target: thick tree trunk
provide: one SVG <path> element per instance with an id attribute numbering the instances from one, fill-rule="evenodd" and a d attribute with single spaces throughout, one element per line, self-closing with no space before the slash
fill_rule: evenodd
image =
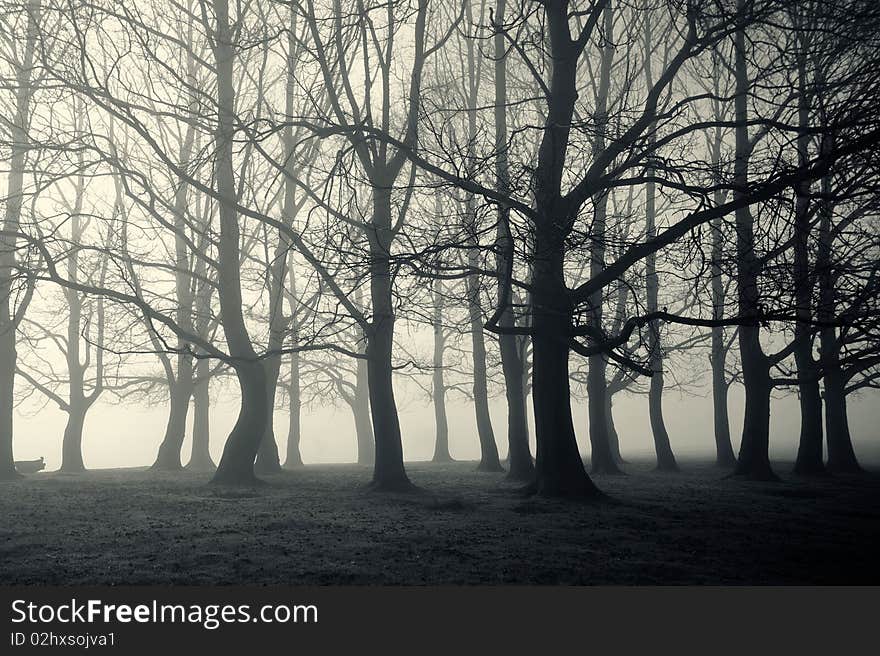
<path id="1" fill-rule="evenodd" d="M 758 279 L 760 266 L 755 250 L 754 220 L 748 205 L 736 209 L 737 285 L 739 316 L 744 322 L 738 333 L 745 398 L 745 415 L 739 457 L 733 474 L 760 480 L 775 480 L 769 461 L 769 434 L 771 382 L 769 361 L 760 344 L 759 324 L 760 300 Z M 735 36 L 735 77 L 736 81 L 735 118 L 737 125 L 735 130 L 736 148 L 734 166 L 734 200 L 748 192 L 748 165 L 751 147 L 747 128 L 749 83 L 745 51 L 745 34 L 741 29 Z M 738 10 L 743 11 L 743 0 L 737 0 Z"/>
<path id="2" fill-rule="evenodd" d="M 536 429 L 536 491 L 545 496 L 595 497 L 600 494 L 585 471 L 576 440 L 570 404 L 569 359 L 568 337 L 571 326 L 571 308 L 563 276 L 563 241 L 558 238 L 547 239 L 539 233 L 536 237 L 532 284 L 533 356 L 533 383 L 532 390 Z"/>
<path id="3" fill-rule="evenodd" d="M 401 434 L 397 409 L 394 397 L 392 363 L 393 319 L 387 316 L 383 319 L 375 318 L 372 332 L 367 345 L 368 364 L 369 398 L 376 447 L 372 488 L 382 491 L 406 491 L 412 488 L 404 468 Z"/>
<path id="4" fill-rule="evenodd" d="M 219 115 L 215 138 L 216 142 L 216 174 L 220 218 L 218 282 L 217 286 L 223 329 L 241 390 L 241 406 L 237 421 L 225 445 L 221 459 L 212 481 L 224 484 L 252 484 L 257 481 L 254 472 L 254 461 L 265 430 L 267 411 L 265 371 L 253 348 L 243 317 L 239 252 L 240 230 L 237 211 L 235 207 L 236 189 L 232 160 L 235 129 L 233 66 L 234 52 L 231 41 L 232 36 L 229 24 L 228 0 L 215 0 L 214 5 L 217 27 L 214 40 Z"/>
<path id="5" fill-rule="evenodd" d="M 265 427 L 258 451 L 254 470 L 259 473 L 276 473 L 282 470 L 274 429 L 274 411 L 278 377 L 280 372 L 281 360 L 280 355 L 272 355 L 264 360 L 264 367 L 266 379 L 266 414 Z"/>
<path id="6" fill-rule="evenodd" d="M 181 458 L 181 451 L 185 436 L 187 421 L 188 409 L 192 392 L 192 386 L 179 380 L 172 384 L 169 395 L 170 405 L 169 414 L 165 433 L 152 468 L 156 470 L 169 471 L 176 471 L 182 469 Z"/>
<path id="7" fill-rule="evenodd" d="M 85 471 L 82 453 L 82 447 L 84 423 L 88 408 L 82 399 L 70 405 L 62 443 L 62 462 L 60 470 L 67 473 L 79 473 Z"/>
<path id="8" fill-rule="evenodd" d="M 734 474 L 758 480 L 777 480 L 769 462 L 769 426 L 771 385 L 766 357 L 761 350 L 758 339 L 758 329 L 753 326 L 740 326 L 740 346 L 743 378 L 745 389 L 745 413 L 741 446 Z"/>
<path id="9" fill-rule="evenodd" d="M 241 393 L 241 403 L 238 418 L 226 442 L 221 459 L 213 478 L 212 482 L 220 484 L 253 484 L 257 482 L 253 466 L 260 440 L 265 429 L 266 405 L 265 373 L 261 361 L 252 361 L 237 365 L 235 369 Z"/>
<path id="10" fill-rule="evenodd" d="M 847 382 L 840 361 L 841 346 L 835 326 L 827 325 L 820 332 L 820 363 L 824 377 L 825 426 L 828 453 L 827 470 L 831 472 L 848 473 L 862 472 L 854 452 L 848 422 L 845 387 Z M 821 182 L 821 200 L 819 207 L 820 220 L 816 267 L 818 274 L 819 295 L 816 318 L 829 324 L 836 314 L 836 305 L 838 273 L 833 258 L 834 234 L 833 229 L 834 211 L 830 200 L 832 193 L 830 176 L 825 176 Z M 823 156 L 834 147 L 834 133 L 824 132 L 820 148 Z"/>
<path id="11" fill-rule="evenodd" d="M 826 423 L 828 458 L 827 463 L 827 470 L 834 473 L 859 473 L 863 471 L 857 460 L 853 447 L 848 421 L 845 385 L 840 369 L 833 365 L 825 373 L 825 395 Z M 833 331 L 833 328 L 825 330 Z"/>
<path id="12" fill-rule="evenodd" d="M 432 396 L 435 420 L 435 447 L 432 462 L 448 462 L 453 461 L 449 452 L 449 438 L 446 408 L 446 391 L 444 369 L 445 336 L 442 315 L 443 309 L 442 282 L 439 278 L 434 282 L 433 299 L 433 315 L 432 319 L 434 338 L 432 382 Z"/>
<path id="13" fill-rule="evenodd" d="M 198 381 L 193 391 L 193 430 L 191 456 L 186 468 L 191 471 L 198 472 L 212 472 L 217 469 L 210 453 L 210 398 L 209 365 L 208 361 L 204 359 L 198 359 L 196 366 L 196 376 Z"/>
<path id="14" fill-rule="evenodd" d="M 390 262 L 391 236 L 391 182 L 383 179 L 382 184 L 375 184 L 373 191 L 373 216 L 370 235 L 370 272 L 371 294 L 373 318 L 367 334 L 367 343 L 366 347 L 369 399 L 375 442 L 375 459 L 371 488 L 380 491 L 409 491 L 414 487 L 407 476 L 404 465 L 401 431 L 396 403 L 394 398 L 392 356 L 394 336 L 393 287 Z"/>
<path id="15" fill-rule="evenodd" d="M 569 206 L 561 194 L 561 183 L 577 93 L 576 77 L 578 53 L 573 45 L 566 6 L 557 4 L 545 5 L 551 53 L 553 57 L 548 106 L 533 184 L 537 216 L 533 219 L 534 233 L 531 267 L 531 309 L 533 336 L 532 391 L 536 430 L 536 491 L 542 495 L 593 498 L 601 495 L 584 469 L 575 435 L 571 410 L 569 371 L 568 367 L 573 307 L 564 274 L 565 241 L 571 229 L 572 214 L 576 209 Z"/>
<path id="16" fill-rule="evenodd" d="M 822 403 L 818 380 L 814 379 L 799 383 L 799 397 L 801 416 L 801 428 L 797 456 L 794 468 L 795 473 L 802 475 L 813 475 L 825 473 L 823 459 Z M 799 369 L 799 376 L 808 376 L 813 377 L 812 355 L 807 353 L 811 364 L 803 370 Z M 797 360 L 804 360 L 804 355 L 802 354 Z"/>
<path id="17" fill-rule="evenodd" d="M 619 474 L 623 473 L 618 466 L 611 447 L 606 411 L 609 406 L 608 401 L 606 370 L 606 361 L 604 355 L 598 354 L 589 357 L 589 366 L 587 378 L 589 432 L 592 450 L 591 455 L 591 474 Z"/>

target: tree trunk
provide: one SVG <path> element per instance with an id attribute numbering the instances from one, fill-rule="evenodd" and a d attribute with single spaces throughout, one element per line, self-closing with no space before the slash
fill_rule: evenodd
<path id="1" fill-rule="evenodd" d="M 485 339 L 480 294 L 479 275 L 473 274 L 466 278 L 467 297 L 472 344 L 473 392 L 475 415 L 481 455 L 478 471 L 493 472 L 504 471 L 501 465 L 489 412 Z M 467 78 L 465 82 L 467 103 L 467 127 L 466 166 L 469 170 L 475 166 L 475 143 L 478 137 L 476 123 L 478 96 L 481 77 L 477 69 L 477 55 L 473 39 L 466 39 Z M 472 269 L 479 269 L 479 225 L 475 196 L 469 192 L 465 198 L 467 227 L 471 243 L 467 253 L 468 266 Z M 468 2 L 465 7 L 466 19 L 469 25 L 474 23 L 472 3 Z"/>
<path id="2" fill-rule="evenodd" d="M 618 466 L 611 448 L 606 411 L 609 406 L 606 371 L 607 363 L 604 353 L 595 353 L 588 358 L 587 392 L 588 400 L 589 433 L 592 450 L 591 455 L 591 473 L 596 474 L 618 474 L 623 473 Z M 591 250 L 591 276 L 598 276 L 604 268 L 605 240 L 605 222 L 607 206 L 607 195 L 602 195 L 595 203 L 594 218 L 592 231 L 593 243 Z M 591 299 L 592 308 L 591 313 L 592 325 L 601 330 L 603 316 L 602 299 L 602 292 L 598 291 Z"/>
<path id="3" fill-rule="evenodd" d="M 777 480 L 769 464 L 769 423 L 771 386 L 765 356 L 760 350 L 757 327 L 743 325 L 740 330 L 740 345 L 745 395 L 745 411 L 742 440 L 737 463 L 733 474 L 759 480 Z"/>
<path id="4" fill-rule="evenodd" d="M 718 343 L 723 341 L 723 331 L 719 328 L 712 328 L 712 383 L 713 405 L 713 420 L 716 449 L 716 466 L 727 468 L 735 467 L 736 457 L 733 450 L 730 435 L 728 408 L 728 385 L 725 374 L 725 358 L 723 344 L 720 348 L 722 354 L 718 358 Z"/>
<path id="5" fill-rule="evenodd" d="M 0 331 L 0 480 L 12 479 L 18 476 L 14 465 L 13 446 L 14 379 L 16 355 L 15 342 L 15 333 L 7 328 L 8 323 L 4 321 L 4 330 Z"/>
<path id="6" fill-rule="evenodd" d="M 613 416 L 613 395 L 610 389 L 606 395 L 606 409 L 605 413 L 607 420 L 607 428 L 612 456 L 615 462 L 619 465 L 626 464 L 626 460 L 622 457 L 620 450 L 619 436 L 615 424 Z"/>
<path id="7" fill-rule="evenodd" d="M 825 398 L 827 445 L 828 452 L 827 471 L 835 473 L 859 473 L 863 471 L 854 453 L 848 421 L 845 385 L 839 366 L 835 367 L 831 358 L 831 365 L 825 372 Z M 834 328 L 829 328 L 825 331 L 833 332 Z"/>
<path id="8" fill-rule="evenodd" d="M 835 326 L 827 325 L 820 330 L 820 363 L 824 376 L 825 425 L 828 455 L 827 472 L 857 473 L 862 471 L 855 456 L 848 424 L 846 400 L 846 379 L 842 370 L 840 359 L 841 346 Z M 819 296 L 816 314 L 820 321 L 830 323 L 836 313 L 836 303 L 838 274 L 833 259 L 834 234 L 833 227 L 834 211 L 830 199 L 832 192 L 830 176 L 825 176 L 821 181 L 820 217 L 816 269 L 818 273 Z M 823 156 L 834 147 L 834 134 L 825 130 L 820 146 Z"/>
<path id="9" fill-rule="evenodd" d="M 258 360 L 237 365 L 235 369 L 241 392 L 241 403 L 238 418 L 226 442 L 221 459 L 214 476 L 212 482 L 222 484 L 252 484 L 257 482 L 254 472 L 254 462 L 261 437 L 263 433 L 266 414 L 266 398 L 265 373 L 262 365 Z"/>
<path id="10" fill-rule="evenodd" d="M 497 447 L 489 413 L 485 340 L 479 294 L 479 282 L 476 276 L 468 276 L 467 287 L 472 345 L 473 379 L 473 394 L 477 428 L 481 452 L 481 458 L 477 470 L 487 472 L 499 472 L 504 471 L 500 463 Z M 472 267 L 479 264 L 472 261 L 476 252 L 472 248 L 468 256 Z"/>
<path id="11" fill-rule="evenodd" d="M 218 282 L 217 286 L 223 329 L 241 390 L 241 406 L 237 421 L 225 445 L 221 459 L 212 481 L 224 484 L 251 484 L 255 482 L 254 461 L 265 429 L 267 410 L 265 371 L 253 348 L 243 317 L 239 252 L 240 230 L 237 211 L 235 207 L 236 189 L 233 168 L 233 145 L 235 130 L 232 35 L 229 25 L 228 0 L 214 0 L 217 29 L 214 40 L 214 54 L 217 74 L 218 122 L 216 132 L 216 173 L 220 220 Z"/>
<path id="12" fill-rule="evenodd" d="M 165 433 L 152 468 L 161 471 L 176 471 L 182 469 L 181 458 L 181 451 L 185 436 L 189 403 L 193 388 L 179 380 L 172 384 L 169 395 L 170 405 L 169 415 Z"/>
<path id="13" fill-rule="evenodd" d="M 723 327 L 718 326 L 711 328 L 711 344 L 710 361 L 712 373 L 713 423 L 716 448 L 716 465 L 725 468 L 733 468 L 737 462 L 731 443 L 728 404 L 729 384 L 726 373 L 726 362 L 728 346 L 725 342 L 725 332 Z M 725 294 L 722 265 L 726 245 L 724 237 L 722 217 L 711 220 L 710 227 L 712 237 L 711 284 L 713 321 L 723 319 L 725 312 Z M 724 139 L 724 129 L 717 126 L 711 148 L 712 165 L 720 167 L 722 164 L 722 147 Z M 713 83 L 716 96 L 720 98 L 720 64 L 717 57 L 713 57 Z M 714 202 L 717 207 L 724 202 L 724 193 L 717 189 L 714 193 Z M 715 119 L 721 120 L 720 103 L 715 104 Z"/>
<path id="14" fill-rule="evenodd" d="M 811 475 L 822 474 L 826 471 L 823 462 L 822 403 L 818 380 L 814 379 L 799 383 L 799 390 L 801 418 L 801 428 L 798 451 L 794 469 L 795 473 L 802 475 Z M 808 354 L 812 365 L 803 370 L 798 369 L 798 376 L 813 376 L 812 355 Z M 796 353 L 796 360 L 803 360 L 804 354 L 798 357 Z"/>
<path id="15" fill-rule="evenodd" d="M 195 472 L 212 472 L 217 468 L 210 453 L 210 397 L 209 362 L 204 358 L 197 360 L 196 369 L 196 377 L 198 381 L 193 391 L 193 430 L 191 456 L 186 468 Z"/>
<path id="16" fill-rule="evenodd" d="M 570 405 L 569 358 L 568 336 L 570 332 L 571 308 L 563 276 L 563 242 L 561 238 L 549 239 L 538 233 L 536 237 L 532 284 L 533 354 L 533 380 L 532 391 L 536 429 L 536 490 L 540 495 L 572 497 L 597 497 L 600 493 L 585 471 L 576 440 Z"/>
<path id="17" fill-rule="evenodd" d="M 586 472 L 578 449 L 571 412 L 569 370 L 568 365 L 573 307 L 564 275 L 565 240 L 570 232 L 573 210 L 561 195 L 561 183 L 577 93 L 576 75 L 578 54 L 573 45 L 566 6 L 556 3 L 545 5 L 551 53 L 553 57 L 547 113 L 532 184 L 537 215 L 534 219 L 531 266 L 532 366 L 532 391 L 536 430 L 536 491 L 542 495 L 593 498 L 601 495 Z"/>
<path id="18" fill-rule="evenodd" d="M 3 223 L 3 230 L 13 235 L 19 231 L 24 187 L 24 176 L 28 147 L 28 131 L 31 98 L 33 94 L 31 70 L 33 66 L 38 27 L 40 23 L 41 4 L 39 0 L 29 0 L 26 7 L 27 15 L 27 33 L 21 66 L 16 72 L 15 114 L 10 129 L 12 145 L 7 176 L 6 212 Z M 17 321 L 12 303 L 12 279 L 16 256 L 17 240 L 13 237 L 1 237 L 0 242 L 0 479 L 9 479 L 18 477 L 14 466 L 13 445 L 14 380 L 17 359 L 16 342 Z"/>
<path id="19" fill-rule="evenodd" d="M 530 450 L 523 380 L 523 367 L 514 335 L 502 334 L 500 340 L 502 367 L 504 374 L 508 413 L 508 479 L 527 482 L 534 479 L 535 469 Z M 500 327 L 512 326 L 512 322 L 502 317 L 499 321 Z"/>
<path id="20" fill-rule="evenodd" d="M 748 205 L 736 209 L 737 287 L 739 316 L 743 321 L 738 333 L 745 398 L 745 415 L 739 457 L 733 474 L 760 480 L 775 480 L 769 461 L 769 434 L 771 381 L 770 376 L 770 364 L 760 345 L 759 324 L 760 303 L 758 278 L 760 267 L 755 251 L 754 219 Z M 748 113 L 747 97 L 749 86 L 745 49 L 745 33 L 740 29 L 735 36 L 735 76 L 736 80 L 735 117 L 737 124 L 735 131 L 736 147 L 734 166 L 734 200 L 747 193 L 748 183 L 748 162 L 751 149 L 747 127 Z M 737 11 L 744 11 L 744 0 L 737 0 Z"/>
<path id="21" fill-rule="evenodd" d="M 649 418 L 653 436 L 657 461 L 657 469 L 661 471 L 677 471 L 678 467 L 673 454 L 662 411 L 662 397 L 664 382 L 659 321 L 649 323 L 648 334 L 649 366 L 653 374 L 649 386 L 648 398 L 649 406 Z M 659 278 L 656 268 L 656 252 L 651 252 L 645 259 L 646 293 L 646 312 L 651 313 L 658 311 Z M 656 237 L 656 186 L 653 180 L 654 172 L 653 167 L 648 166 L 645 173 L 648 180 L 645 185 L 646 199 L 646 241 L 649 242 Z M 651 30 L 652 26 L 650 16 L 646 16 L 644 24 L 645 56 L 644 70 L 648 89 L 654 85 L 651 63 L 651 51 L 654 46 Z M 653 135 L 649 139 L 653 144 Z"/>
<path id="22" fill-rule="evenodd" d="M 532 481 L 536 473 L 529 446 L 524 377 L 524 365 L 517 342 L 517 336 L 506 331 L 514 327 L 516 322 L 510 303 L 513 291 L 505 277 L 512 266 L 512 239 L 509 233 L 509 207 L 499 207 L 499 223 L 496 239 L 496 268 L 499 274 L 498 297 L 503 306 L 498 322 L 501 331 L 499 342 L 502 370 L 504 378 L 508 413 L 507 421 L 508 435 L 508 480 Z M 508 155 L 506 42 L 502 30 L 506 8 L 506 0 L 499 0 L 496 7 L 495 22 L 499 27 L 493 36 L 495 62 L 494 66 L 495 82 L 495 143 L 496 161 L 495 165 L 496 185 L 500 193 L 507 194 L 510 190 L 510 179 Z"/>
<path id="23" fill-rule="evenodd" d="M 300 373 L 300 353 L 294 351 L 291 355 L 290 368 L 290 380 L 288 384 L 289 408 L 289 417 L 288 436 L 284 469 L 294 469 L 303 466 L 300 448 L 301 438 L 301 406 Z"/>
<path id="24" fill-rule="evenodd" d="M 280 458 L 274 431 L 274 411 L 278 377 L 280 372 L 281 360 L 280 355 L 272 355 L 264 360 L 264 366 L 266 382 L 266 414 L 265 427 L 258 451 L 254 470 L 259 473 L 276 473 L 281 471 Z M 274 347 L 270 344 L 270 349 Z"/>
<path id="25" fill-rule="evenodd" d="M 82 446 L 84 423 L 88 408 L 82 399 L 70 405 L 62 443 L 62 463 L 59 470 L 68 473 L 79 473 L 85 471 L 82 453 Z"/>
<path id="26" fill-rule="evenodd" d="M 810 209 L 810 182 L 801 182 L 796 188 L 794 223 L 794 258 L 792 273 L 797 319 L 794 331 L 795 348 L 794 355 L 797 368 L 798 386 L 801 415 L 801 426 L 798 451 L 794 468 L 795 473 L 802 475 L 824 474 L 823 454 L 822 407 L 819 385 L 819 372 L 813 357 L 813 335 L 812 324 L 814 276 L 809 263 L 811 222 Z M 797 139 L 798 165 L 803 168 L 809 165 L 810 123 L 810 108 L 807 87 L 807 54 L 806 33 L 800 32 L 797 39 L 798 105 L 799 134 Z"/>
<path id="27" fill-rule="evenodd" d="M 367 344 L 368 365 L 369 399 L 376 447 L 372 488 L 382 491 L 405 491 L 411 489 L 412 485 L 406 474 L 403 459 L 402 442 L 398 414 L 393 392 L 392 367 L 393 319 L 387 316 L 381 319 L 375 317 L 372 333 Z"/>
<path id="28" fill-rule="evenodd" d="M 369 235 L 370 247 L 370 273 L 371 295 L 373 318 L 368 331 L 366 353 L 367 357 L 369 398 L 375 443 L 375 456 L 372 488 L 379 491 L 409 491 L 414 487 L 407 476 L 404 465 L 401 432 L 393 388 L 392 354 L 394 337 L 393 288 L 390 261 L 391 235 L 391 186 L 389 180 L 382 180 L 373 189 L 373 218 Z"/>
<path id="29" fill-rule="evenodd" d="M 648 394 L 649 408 L 649 416 L 654 442 L 658 471 L 678 471 L 678 467 L 672 450 L 662 411 L 662 397 L 664 380 L 659 321 L 649 323 L 648 332 L 649 366 L 653 374 L 650 381 Z M 646 257 L 646 312 L 651 313 L 658 311 L 659 278 L 656 269 L 656 254 L 653 252 Z M 646 241 L 652 241 L 656 236 L 655 182 L 649 180 L 646 184 Z M 652 84 L 649 63 L 645 63 L 650 85 Z M 646 172 L 646 177 L 653 177 L 653 170 L 650 166 Z M 646 38 L 650 45 L 650 31 L 646 26 Z"/>
<path id="30" fill-rule="evenodd" d="M 365 360 L 359 359 L 357 365 L 355 400 L 353 411 L 356 432 L 357 448 L 357 463 L 364 465 L 373 465 L 375 456 L 375 442 L 371 420 L 370 408 L 368 374 L 368 365 Z"/>
<path id="31" fill-rule="evenodd" d="M 649 417 L 654 440 L 657 463 L 657 469 L 661 471 L 679 471 L 670 443 L 662 413 L 662 402 L 663 374 L 662 370 L 656 370 L 650 381 L 649 394 Z"/>
<path id="32" fill-rule="evenodd" d="M 589 357 L 589 368 L 587 382 L 589 426 L 589 434 L 592 447 L 591 462 L 592 473 L 602 473 L 615 474 L 622 473 L 613 456 L 608 435 L 608 420 L 605 413 L 608 406 L 607 397 L 606 356 L 600 352 Z M 602 48 L 599 81 L 596 100 L 595 119 L 596 127 L 593 143 L 594 157 L 606 150 L 607 110 L 611 68 L 614 54 L 613 35 L 613 9 L 610 3 L 603 9 L 604 32 L 607 36 Z M 593 199 L 594 211 L 590 233 L 590 276 L 595 277 L 601 274 L 605 267 L 608 192 L 602 192 Z M 601 289 L 591 296 L 591 324 L 598 330 L 602 330 L 603 314 L 603 295 Z"/>
<path id="33" fill-rule="evenodd" d="M 434 283 L 433 300 L 433 314 L 432 318 L 434 337 L 432 384 L 432 396 L 435 419 L 435 447 L 432 462 L 451 462 L 452 458 L 449 452 L 448 435 L 448 425 L 445 400 L 446 394 L 444 367 L 445 334 L 442 318 L 443 305 L 442 290 L 442 280 L 438 278 Z"/>

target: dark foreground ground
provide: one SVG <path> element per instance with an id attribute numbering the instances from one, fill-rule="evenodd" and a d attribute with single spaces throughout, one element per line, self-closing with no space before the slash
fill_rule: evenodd
<path id="1" fill-rule="evenodd" d="M 386 496 L 362 490 L 370 470 L 353 466 L 317 466 L 269 478 L 266 486 L 246 491 L 205 486 L 207 477 L 188 474 L 161 475 L 141 470 L 104 470 L 77 476 L 38 474 L 13 483 L 0 483 L 0 583 L 202 584 L 215 583 L 353 584 L 497 583 L 584 584 L 659 584 L 880 583 L 880 478 L 876 475 L 803 481 L 784 474 L 784 482 L 773 484 L 723 480 L 721 472 L 705 465 L 684 462 L 682 475 L 655 474 L 647 464 L 630 466 L 628 477 L 597 477 L 598 484 L 612 496 L 610 501 L 588 504 L 521 498 L 502 484 L 502 476 L 475 472 L 473 463 L 438 464 L 409 464 L 412 479 L 430 492 L 424 496 Z M 779 463 L 778 471 L 785 473 L 791 466 Z"/>

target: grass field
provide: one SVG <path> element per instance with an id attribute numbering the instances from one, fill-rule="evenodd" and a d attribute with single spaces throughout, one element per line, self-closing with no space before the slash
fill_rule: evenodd
<path id="1" fill-rule="evenodd" d="M 521 497 L 503 481 L 503 475 L 476 473 L 474 463 L 408 464 L 412 480 L 427 491 L 422 495 L 385 495 L 364 491 L 370 470 L 354 466 L 315 466 L 267 478 L 267 484 L 253 489 L 225 489 L 206 485 L 207 476 L 155 473 L 144 470 L 100 470 L 77 476 L 43 473 L 0 485 L 0 584 L 208 584 L 212 583 L 309 584 L 661 584 L 880 583 L 880 475 L 802 480 L 787 474 L 791 465 L 777 463 L 784 482 L 773 484 L 724 479 L 722 472 L 704 464 L 684 462 L 682 474 L 656 474 L 648 464 L 629 465 L 627 476 L 596 478 L 610 499 L 587 504 Z"/>

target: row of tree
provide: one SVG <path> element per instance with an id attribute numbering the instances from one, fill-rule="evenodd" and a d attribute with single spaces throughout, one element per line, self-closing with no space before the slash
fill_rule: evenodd
<path id="1" fill-rule="evenodd" d="M 482 471 L 502 470 L 489 413 L 489 395 L 502 389 L 507 402 L 508 474 L 542 494 L 583 497 L 598 493 L 582 462 L 572 418 L 572 399 L 587 399 L 592 472 L 617 472 L 622 461 L 610 407 L 615 393 L 645 390 L 659 469 L 677 469 L 663 415 L 664 386 L 694 384 L 709 357 L 718 463 L 743 476 L 769 480 L 770 399 L 774 388 L 798 393 L 802 427 L 795 471 L 810 474 L 830 470 L 858 470 L 845 414 L 848 395 L 874 385 L 878 371 L 878 145 L 880 130 L 880 7 L 870 0 L 592 0 L 382 0 L 345 5 L 337 0 L 151 0 L 139 3 L 3 0 L 2 125 L 5 193 L 0 255 L 0 475 L 13 476 L 13 406 L 36 393 L 68 412 L 62 469 L 81 470 L 84 417 L 100 395 L 167 399 L 169 420 L 154 467 L 177 470 L 192 405 L 194 469 L 211 469 L 208 422 L 211 380 L 236 384 L 241 408 L 213 478 L 220 483 L 247 483 L 282 466 L 272 414 L 281 402 L 289 409 L 286 465 L 299 465 L 300 413 L 305 404 L 334 395 L 353 409 L 360 462 L 372 462 L 375 489 L 408 490 L 394 379 L 427 375 L 437 423 L 435 460 L 449 459 L 445 397 L 464 385 L 474 407 Z M 738 458 L 731 445 L 726 392 L 737 381 L 746 390 L 744 426 Z M 530 454 L 526 404 L 532 396 L 537 454 Z"/>

